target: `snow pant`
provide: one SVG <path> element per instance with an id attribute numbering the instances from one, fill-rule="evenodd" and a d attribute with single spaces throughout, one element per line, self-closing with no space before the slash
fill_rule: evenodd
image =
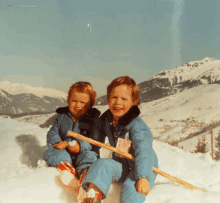
<path id="1" fill-rule="evenodd" d="M 78 178 L 84 170 L 90 167 L 91 164 L 97 160 L 97 154 L 93 151 L 86 151 L 79 153 L 69 153 L 66 149 L 62 150 L 55 148 L 50 148 L 44 153 L 43 157 L 46 162 L 47 160 L 48 165 L 52 166 L 56 167 L 55 166 L 59 165 L 60 162 L 66 162 L 70 163 L 75 167 Z"/>
<path id="2" fill-rule="evenodd" d="M 110 189 L 111 183 L 116 182 L 124 182 L 122 187 L 120 199 L 120 203 L 143 203 L 145 200 L 145 195 L 141 194 L 136 191 L 135 170 L 134 168 L 130 170 L 127 168 L 121 163 L 109 158 L 101 158 L 96 161 L 96 162 L 92 164 L 83 181 L 82 186 L 86 191 L 88 190 L 90 183 L 92 183 L 98 187 L 102 192 L 103 196 L 103 198 L 106 198 Z M 149 182 L 150 186 L 150 189 L 152 189 L 156 178 L 156 174 L 153 172 Z"/>

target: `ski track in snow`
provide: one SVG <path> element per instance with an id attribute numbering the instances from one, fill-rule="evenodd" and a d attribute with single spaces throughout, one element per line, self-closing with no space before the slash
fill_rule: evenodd
<path id="1" fill-rule="evenodd" d="M 77 202 L 76 195 L 76 191 L 67 189 L 61 186 L 57 180 L 59 173 L 55 168 L 47 167 L 38 160 L 42 160 L 43 152 L 47 149 L 46 144 L 46 134 L 48 129 L 43 129 L 33 124 L 24 123 L 8 118 L 0 118 L 0 137 L 1 141 L 0 146 L 1 147 L 0 158 L 1 165 L 0 172 L 0 202 L 3 203 L 53 203 L 72 203 Z M 209 202 L 216 203 L 220 201 L 220 176 L 218 175 L 220 170 L 220 162 L 216 162 L 212 160 L 209 154 L 193 154 L 159 141 L 154 140 L 153 146 L 157 154 L 159 162 L 159 169 L 171 175 L 179 178 L 198 187 L 208 190 L 207 194 L 200 190 L 190 190 L 159 175 L 158 175 L 153 189 L 146 198 L 145 203 L 205 203 Z M 110 191 L 107 199 L 101 202 L 107 203 L 114 202 L 119 202 L 121 184 L 113 184 Z M 106 150 L 102 150 L 102 157 L 112 155 Z"/>

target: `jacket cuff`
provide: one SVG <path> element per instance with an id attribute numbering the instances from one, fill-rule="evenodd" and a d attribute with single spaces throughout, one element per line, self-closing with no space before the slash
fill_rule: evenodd
<path id="1" fill-rule="evenodd" d="M 57 140 L 59 139 L 55 140 L 52 140 L 48 142 L 48 145 L 53 145 L 62 141 L 63 140 Z"/>
<path id="2" fill-rule="evenodd" d="M 92 148 L 92 146 L 88 143 L 82 140 L 78 140 L 80 139 L 76 140 L 79 142 L 80 146 L 80 152 L 86 151 L 90 151 Z"/>
<path id="3" fill-rule="evenodd" d="M 136 181 L 139 181 L 137 180 L 144 178 L 142 179 L 147 179 L 150 183 L 150 178 L 148 176 L 144 176 L 138 175 L 140 176 L 136 176 Z"/>

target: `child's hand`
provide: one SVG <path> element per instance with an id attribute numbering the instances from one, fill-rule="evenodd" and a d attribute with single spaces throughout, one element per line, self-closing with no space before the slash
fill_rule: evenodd
<path id="1" fill-rule="evenodd" d="M 150 187 L 148 179 L 144 178 L 140 178 L 142 179 L 139 179 L 136 185 L 136 188 L 139 193 L 142 194 L 148 195 L 149 191 L 150 191 Z"/>
<path id="2" fill-rule="evenodd" d="M 77 141 L 75 145 L 68 145 L 68 150 L 72 153 L 79 153 L 80 151 L 80 145 Z"/>
<path id="3" fill-rule="evenodd" d="M 68 145 L 66 141 L 61 141 L 63 142 L 60 142 L 56 144 L 53 145 L 53 147 L 58 149 L 62 150 L 66 148 L 67 148 Z"/>

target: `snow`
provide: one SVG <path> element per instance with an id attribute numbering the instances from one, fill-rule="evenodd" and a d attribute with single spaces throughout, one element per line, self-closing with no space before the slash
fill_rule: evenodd
<path id="1" fill-rule="evenodd" d="M 60 98 L 62 98 L 66 100 L 67 96 L 68 95 L 64 92 L 49 88 L 38 87 L 34 87 L 30 85 L 21 83 L 11 83 L 8 81 L 2 81 L 4 82 L 0 82 L 0 89 L 4 90 L 9 93 L 15 95 L 24 93 L 28 94 L 27 93 L 35 94 L 37 96 L 41 97 L 41 98 L 45 96 Z"/>
<path id="2" fill-rule="evenodd" d="M 214 119 L 220 118 L 220 111 L 218 110 L 220 106 L 220 96 L 218 93 L 220 89 L 220 85 L 216 84 L 212 84 L 210 85 L 201 85 L 193 88 L 187 89 L 181 92 L 176 95 L 172 95 L 150 102 L 146 103 L 142 103 L 141 106 L 143 106 L 143 111 L 141 111 L 143 117 L 147 116 L 152 118 L 160 116 L 160 118 L 169 119 L 185 119 L 192 115 L 197 119 L 203 122 L 210 122 Z M 176 109 L 176 111 L 173 110 Z"/>
<path id="3" fill-rule="evenodd" d="M 140 106 L 142 119 L 147 123 L 156 139 L 165 142 L 182 139 L 186 138 L 190 133 L 194 133 L 200 131 L 209 125 L 217 123 L 220 121 L 220 97 L 219 93 L 220 89 L 220 84 L 209 84 L 207 85 L 201 85 L 193 88 L 187 89 L 175 95 L 171 95 L 160 99 L 145 103 L 142 103 Z M 193 150 L 196 145 L 198 141 L 198 136 L 192 138 L 185 141 L 179 142 L 179 146 L 183 146 L 185 150 L 189 151 Z M 200 135 L 199 137 L 206 135 L 209 146 L 210 146 L 210 132 L 207 131 L 206 133 Z M 218 125 L 213 130 L 214 139 L 216 137 L 219 129 L 217 131 Z M 211 151 L 211 146 L 208 150 Z"/>
<path id="4" fill-rule="evenodd" d="M 13 118 L 16 120 L 20 122 L 31 123 L 33 123 L 39 125 L 39 126 L 45 123 L 49 118 L 54 116 L 57 113 L 50 113 L 48 114 L 33 115 L 21 116 L 23 117 Z"/>
<path id="5" fill-rule="evenodd" d="M 7 96 L 4 92 L 0 91 L 0 94 L 2 98 L 7 98 Z"/>
<path id="6" fill-rule="evenodd" d="M 202 82 L 203 78 L 201 77 L 205 76 L 207 77 L 211 75 L 212 76 L 212 80 L 213 82 L 219 78 L 220 71 L 219 70 L 220 60 L 215 60 L 215 59 L 207 57 L 200 61 L 193 61 L 186 64 L 181 65 L 176 67 L 176 68 L 169 70 L 162 71 L 151 78 L 149 79 L 158 78 L 168 78 L 172 86 L 176 81 L 177 83 L 186 81 L 187 80 L 200 79 Z"/>
<path id="7" fill-rule="evenodd" d="M 47 167 L 42 160 L 43 152 L 47 149 L 46 144 L 46 134 L 49 129 L 43 129 L 34 124 L 19 122 L 10 118 L 0 118 L 0 149 L 1 147 L 0 158 L 1 165 L 0 172 L 0 202 L 3 203 L 52 203 L 72 203 L 77 202 L 76 197 L 76 191 L 61 186 L 58 180 L 59 171 L 52 167 Z M 153 189 L 146 198 L 145 202 L 170 203 L 205 203 L 209 202 L 216 203 L 220 201 L 220 176 L 218 175 L 220 170 L 220 162 L 213 161 L 209 154 L 193 154 L 159 141 L 155 140 L 153 146 L 157 154 L 159 161 L 159 169 L 169 174 L 196 186 L 207 190 L 209 192 L 204 192 L 201 190 L 194 190 L 188 189 L 163 177 L 158 175 Z M 119 202 L 119 197 L 121 184 L 113 184 L 107 199 L 103 201 L 104 203 Z M 102 150 L 102 158 L 106 155 L 107 150 Z M 102 112 L 107 107 L 102 107 Z"/>
<path id="8" fill-rule="evenodd" d="M 9 103 L 12 102 L 12 99 L 7 96 L 3 91 L 2 92 L 0 88 L 0 97 L 5 100 Z M 1 89 L 1 85 L 0 87 Z"/>
<path id="9" fill-rule="evenodd" d="M 187 140 L 183 141 L 179 143 L 179 146 L 184 146 L 184 151 L 190 151 L 195 149 L 196 145 L 198 142 L 198 137 L 201 140 L 204 135 L 206 138 L 207 143 L 207 147 L 210 153 L 211 151 L 211 132 L 209 131 L 206 132 L 201 134 L 197 136 Z M 217 127 L 213 129 L 213 136 L 214 138 L 218 136 L 218 134 L 220 131 L 220 127 Z M 214 140 L 214 151 L 218 149 L 215 146 L 215 138 Z"/>

